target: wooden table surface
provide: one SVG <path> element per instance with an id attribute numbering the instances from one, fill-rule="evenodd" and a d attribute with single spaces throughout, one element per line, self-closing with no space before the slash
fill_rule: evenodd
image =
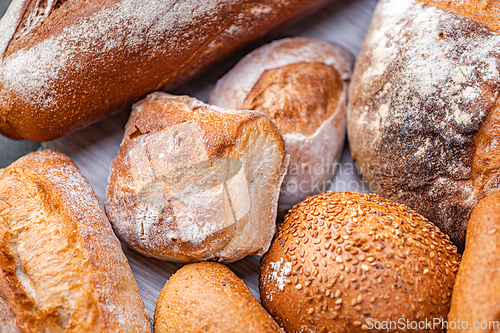
<path id="1" fill-rule="evenodd" d="M 359 53 L 374 10 L 378 0 L 336 0 L 318 13 L 284 28 L 264 38 L 184 85 L 168 92 L 175 94 L 187 94 L 204 101 L 217 80 L 226 72 L 243 56 L 254 48 L 275 39 L 293 36 L 312 37 L 332 41 L 342 46 L 355 55 Z M 51 148 L 66 154 L 73 159 L 90 182 L 102 204 L 111 162 L 116 157 L 123 132 L 123 128 L 130 111 L 126 110 L 85 129 L 58 140 L 41 144 L 42 148 Z M 124 246 L 124 251 L 129 261 L 146 306 L 152 318 L 157 298 L 165 282 L 183 264 L 165 262 L 145 257 Z M 346 144 L 340 165 L 334 177 L 331 189 L 337 191 L 346 190 L 368 192 L 367 186 L 361 179 L 350 156 L 348 145 Z M 250 256 L 228 266 L 246 283 L 255 297 L 259 300 L 258 283 L 260 256 Z M 0 137 L 0 167 L 7 165 L 14 159 L 38 148 L 38 144 L 27 142 L 14 142 Z M 5 10 L 10 1 L 0 0 L 0 16 Z"/>

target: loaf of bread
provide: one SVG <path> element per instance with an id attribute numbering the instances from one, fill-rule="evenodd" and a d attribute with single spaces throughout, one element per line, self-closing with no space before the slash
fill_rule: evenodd
<path id="1" fill-rule="evenodd" d="M 500 18 L 498 1 L 427 1 L 430 5 L 413 0 L 382 0 L 379 4 L 356 64 L 350 87 L 347 120 L 348 136 L 353 158 L 372 189 L 382 196 L 407 205 L 438 225 L 459 247 L 463 248 L 468 220 L 472 211 L 481 198 L 500 189 L 500 102 L 498 98 L 500 90 L 500 40 L 498 24 Z"/>
<path id="2" fill-rule="evenodd" d="M 244 282 L 239 278 L 228 268 L 222 264 L 211 262 L 201 262 L 187 265 L 178 270 L 167 282 L 161 292 L 156 304 L 155 315 L 155 333 L 197 332 L 266 333 L 274 333 L 283 332 L 261 305 L 257 302 Z"/>
<path id="3" fill-rule="evenodd" d="M 163 260 L 185 261 L 214 260 L 224 262 L 231 262 L 252 254 L 265 254 L 270 244 L 275 228 L 279 191 L 288 163 L 283 137 L 271 120 L 261 113 L 250 111 L 231 111 L 208 105 L 187 96 L 177 97 L 157 91 L 135 105 L 126 127 L 119 154 L 112 164 L 106 197 L 107 213 L 115 231 L 121 240 L 140 253 Z"/>
<path id="4" fill-rule="evenodd" d="M 469 221 L 468 225 L 465 249 L 453 291 L 451 306 L 448 320 L 456 323 L 460 322 L 466 322 L 468 327 L 461 325 L 455 325 L 456 329 L 449 329 L 448 332 L 495 332 L 500 330 L 500 219 L 500 192 L 495 192 L 482 199 L 474 210 Z"/>
<path id="5" fill-rule="evenodd" d="M 39 141 L 52 140 L 104 117 L 123 105 L 130 103 L 162 87 L 169 87 L 194 75 L 239 47 L 292 19 L 311 12 L 329 0 L 290 0 L 286 1 L 264 0 L 217 0 L 213 1 L 195 0 L 98 0 L 82 1 L 78 0 L 48 1 L 13 0 L 0 24 L 0 133 L 12 138 Z"/>
<path id="6" fill-rule="evenodd" d="M 369 331 L 384 332 L 443 332 L 440 326 L 404 330 L 400 320 L 413 322 L 438 319 L 444 321 L 450 308 L 451 294 L 460 258 L 457 249 L 439 229 L 419 214 L 403 205 L 396 204 L 373 194 L 363 194 L 348 192 L 328 192 L 310 197 L 292 208 L 281 225 L 268 253 L 264 257 L 261 264 L 260 287 L 262 304 L 287 333 L 312 332 L 352 333 Z M 398 323 L 390 328 L 388 322 Z"/>
<path id="7" fill-rule="evenodd" d="M 34 332 L 121 332 L 151 332 L 149 318 L 127 260 L 104 212 L 91 187 L 75 165 L 66 156 L 54 151 L 46 150 L 27 155 L 0 172 L 0 331 L 9 333 Z"/>
<path id="8" fill-rule="evenodd" d="M 297 37 L 278 40 L 259 48 L 242 59 L 237 65 L 218 81 L 207 102 L 224 108 L 240 110 L 257 110 L 269 116 L 277 126 L 285 138 L 287 153 L 291 154 L 288 172 L 282 185 L 279 202 L 279 211 L 285 211 L 308 196 L 328 190 L 344 145 L 345 131 L 345 114 L 347 94 L 347 83 L 350 78 L 353 58 L 347 51 L 336 45 L 325 41 Z"/>

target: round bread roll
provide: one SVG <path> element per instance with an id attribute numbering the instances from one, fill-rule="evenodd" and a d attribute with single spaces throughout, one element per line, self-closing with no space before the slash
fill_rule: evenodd
<path id="1" fill-rule="evenodd" d="M 157 302 L 154 316 L 156 333 L 199 332 L 246 332 L 264 333 L 283 332 L 261 305 L 257 302 L 243 281 L 239 278 L 228 268 L 222 264 L 211 262 L 204 262 L 187 265 L 178 270 L 167 282 L 161 292 Z"/>
<path id="2" fill-rule="evenodd" d="M 500 189 L 500 56 L 500 3 L 492 1 L 451 1 L 425 0 L 429 5 L 413 0 L 381 0 L 379 4 L 357 61 L 349 89 L 349 102 L 347 118 L 348 136 L 353 158 L 373 191 L 388 199 L 407 205 L 435 223 L 443 232 L 447 233 L 459 248 L 463 249 L 470 214 L 481 198 Z"/>
<path id="3" fill-rule="evenodd" d="M 347 192 L 329 192 L 308 198 L 290 210 L 273 241 L 271 248 L 262 260 L 260 280 L 261 303 L 287 332 L 360 332 L 370 329 L 386 332 L 401 332 L 402 328 L 384 329 L 384 322 L 403 320 L 423 321 L 435 318 L 445 319 L 450 307 L 451 295 L 460 257 L 450 239 L 430 222 L 414 211 L 373 194 L 363 194 Z M 429 332 L 440 332 L 442 327 L 436 327 Z"/>
<path id="4" fill-rule="evenodd" d="M 185 96 L 178 97 L 158 92 L 150 95 L 135 105 L 126 127 L 119 154 L 112 164 L 106 197 L 106 207 L 109 218 L 118 237 L 129 246 L 142 254 L 164 260 L 181 261 L 217 260 L 223 262 L 235 261 L 251 254 L 264 254 L 269 247 L 276 227 L 277 204 L 280 188 L 288 163 L 283 137 L 269 118 L 258 112 L 224 110 Z"/>
<path id="5" fill-rule="evenodd" d="M 454 322 L 452 329 L 448 329 L 448 332 L 470 332 L 472 328 L 474 332 L 500 332 L 500 199 L 500 192 L 495 192 L 482 199 L 474 210 L 469 221 L 468 225 L 465 249 L 453 292 L 450 312 L 447 320 Z M 458 324 L 459 319 L 463 324 Z"/>
<path id="6" fill-rule="evenodd" d="M 347 83 L 350 78 L 353 58 L 346 50 L 329 42 L 306 38 L 295 37 L 279 40 L 263 46 L 250 53 L 217 82 L 216 86 L 209 96 L 208 103 L 229 109 L 242 110 L 257 110 L 270 117 L 284 136 L 286 144 L 286 150 L 290 157 L 290 164 L 282 186 L 279 201 L 279 211 L 285 211 L 308 196 L 327 190 L 344 146 Z"/>

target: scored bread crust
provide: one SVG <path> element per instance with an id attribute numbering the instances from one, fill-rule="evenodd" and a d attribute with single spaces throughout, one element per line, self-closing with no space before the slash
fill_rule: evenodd
<path id="1" fill-rule="evenodd" d="M 238 64 L 219 80 L 207 99 L 208 103 L 229 109 L 257 110 L 266 114 L 273 120 L 285 138 L 287 153 L 291 154 L 289 169 L 282 186 L 279 203 L 279 210 L 284 212 L 309 195 L 326 191 L 342 151 L 345 137 L 345 118 L 347 98 L 347 84 L 350 78 L 353 58 L 346 50 L 332 43 L 309 38 L 296 37 L 282 39 L 260 47 L 243 58 Z"/>
<path id="2" fill-rule="evenodd" d="M 500 258 L 498 254 L 500 250 L 500 192 L 495 192 L 482 199 L 474 210 L 468 224 L 466 243 L 462 259 L 453 291 L 450 312 L 448 316 L 449 321 L 461 321 L 469 324 L 469 329 L 457 325 L 457 329 L 449 329 L 448 332 L 470 332 L 471 323 L 490 323 L 486 329 L 482 324 L 473 330 L 479 332 L 493 332 L 498 331 L 498 321 L 500 317 L 500 287 L 498 282 L 500 277 Z M 492 326 L 493 322 L 497 326 Z"/>
<path id="3" fill-rule="evenodd" d="M 13 333 L 24 332 L 151 332 L 150 321 L 127 260 L 99 202 L 92 189 L 76 166 L 67 156 L 54 151 L 46 150 L 27 155 L 0 172 L 0 261 L 0 331 Z"/>
<path id="4" fill-rule="evenodd" d="M 406 321 L 445 320 L 450 307 L 452 288 L 459 265 L 460 256 L 448 236 L 419 214 L 405 206 L 384 199 L 377 195 L 346 192 L 328 192 L 310 197 L 292 208 L 279 228 L 270 249 L 261 262 L 261 270 L 259 282 L 262 305 L 288 333 L 311 332 L 366 332 L 371 330 L 385 332 L 415 331 L 392 326 L 388 329 L 377 329 L 389 321 L 398 322 L 402 317 Z M 439 324 L 430 329 L 426 326 L 418 332 L 444 332 Z M 379 327 L 373 326 L 377 321 Z"/>
<path id="5" fill-rule="evenodd" d="M 169 279 L 163 288 L 156 303 L 155 314 L 155 333 L 200 332 L 251 332 L 260 333 L 283 332 L 261 305 L 257 302 L 244 282 L 227 267 L 221 264 L 212 262 L 202 262 L 183 266 Z"/>
<path id="6" fill-rule="evenodd" d="M 500 76 L 500 36 L 482 24 L 460 15 L 411 0 L 383 0 L 379 4 L 356 64 L 350 87 L 347 117 L 348 136 L 353 158 L 373 191 L 397 202 L 404 203 L 438 225 L 462 249 L 464 245 L 467 222 L 473 209 L 481 198 L 498 189 L 500 169 L 498 140 L 500 111 L 498 99 Z"/>
<path id="7" fill-rule="evenodd" d="M 176 97 L 165 93 L 155 92 L 136 104 L 126 126 L 118 157 L 112 163 L 106 198 L 106 206 L 109 218 L 119 238 L 140 253 L 163 260 L 184 261 L 215 260 L 223 262 L 231 262 L 252 254 L 262 254 L 267 251 L 274 233 L 279 191 L 288 163 L 283 137 L 269 118 L 257 112 L 224 110 L 185 96 Z"/>
<path id="8" fill-rule="evenodd" d="M 52 140 L 105 117 L 125 104 L 131 103 L 162 87 L 170 87 L 192 76 L 236 49 L 288 21 L 308 13 L 325 4 L 327 0 L 289 0 L 285 1 L 265 0 L 256 1 L 218 0 L 214 1 L 194 0 L 175 1 L 171 0 L 92 0 L 88 1 L 66 0 L 58 1 L 14 0 L 0 23 L 0 131 L 11 138 L 44 141 Z"/>

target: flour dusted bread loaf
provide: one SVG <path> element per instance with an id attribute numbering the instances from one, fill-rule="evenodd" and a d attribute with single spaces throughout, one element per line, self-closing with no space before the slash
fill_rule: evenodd
<path id="1" fill-rule="evenodd" d="M 54 151 L 46 150 L 27 155 L 0 172 L 0 331 L 9 333 L 34 332 L 151 332 L 149 318 L 140 296 L 138 288 L 120 245 L 91 187 L 74 164 L 65 156 Z"/>
<path id="2" fill-rule="evenodd" d="M 155 315 L 155 333 L 199 332 L 266 333 L 283 332 L 261 305 L 257 302 L 244 282 L 228 268 L 222 264 L 210 262 L 201 262 L 187 265 L 178 270 L 167 282 L 161 292 L 156 304 Z"/>
<path id="3" fill-rule="evenodd" d="M 271 247 L 261 262 L 260 291 L 262 304 L 287 333 L 312 332 L 348 333 L 367 332 L 443 332 L 440 326 L 403 330 L 400 320 L 411 322 L 445 320 L 450 307 L 451 295 L 460 257 L 450 239 L 433 224 L 411 209 L 382 198 L 374 194 L 363 194 L 348 192 L 327 192 L 309 198 L 293 207 L 279 228 Z M 390 327 L 386 324 L 392 321 L 399 325 Z"/>
<path id="4" fill-rule="evenodd" d="M 52 140 L 104 117 L 123 105 L 133 102 L 162 87 L 169 87 L 192 76 L 237 48 L 292 19 L 310 12 L 327 2 L 327 0 L 290 0 L 286 1 L 264 0 L 218 0 L 214 1 L 196 0 L 94 0 L 84 1 L 76 0 L 48 1 L 13 0 L 0 24 L 0 132 L 12 138 L 39 141 Z"/>
<path id="5" fill-rule="evenodd" d="M 107 212 L 114 229 L 120 239 L 139 252 L 159 259 L 182 261 L 217 260 L 230 263 L 251 254 L 262 254 L 267 251 L 274 232 L 279 191 L 288 163 L 283 137 L 270 119 L 258 112 L 244 111 L 230 111 L 211 106 L 186 96 L 178 97 L 158 92 L 150 95 L 135 105 L 125 130 L 118 157 L 112 163 L 106 198 Z"/>
<path id="6" fill-rule="evenodd" d="M 284 135 L 287 151 L 290 155 L 290 165 L 282 187 L 279 203 L 279 210 L 285 211 L 308 196 L 327 190 L 343 148 L 345 133 L 345 112 L 348 81 L 351 73 L 352 57 L 347 51 L 332 43 L 313 39 L 296 37 L 278 40 L 257 49 L 242 59 L 237 65 L 218 81 L 216 86 L 209 96 L 208 103 L 230 109 L 256 110 L 262 112 L 270 117 Z"/>
<path id="7" fill-rule="evenodd" d="M 447 320 L 456 322 L 460 321 L 468 323 L 468 330 L 462 325 L 456 325 L 457 328 L 447 332 L 470 332 L 472 328 L 474 332 L 498 332 L 500 328 L 500 283 L 500 192 L 495 192 L 482 199 L 474 210 L 468 224 L 465 248 L 453 291 L 451 307 Z M 478 327 L 473 326 L 475 322 L 479 323 Z"/>
<path id="8" fill-rule="evenodd" d="M 460 248 L 464 245 L 467 222 L 472 211 L 481 198 L 497 190 L 500 183 L 500 109 L 498 97 L 500 89 L 500 46 L 498 1 L 428 1 L 431 5 L 412 0 L 382 0 L 379 4 L 357 61 L 350 87 L 347 120 L 348 136 L 353 158 L 372 189 L 383 196 L 411 207 L 438 225 Z"/>

